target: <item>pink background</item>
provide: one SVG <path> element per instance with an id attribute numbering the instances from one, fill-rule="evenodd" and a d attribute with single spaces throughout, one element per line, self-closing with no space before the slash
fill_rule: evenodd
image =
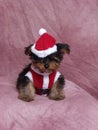
<path id="1" fill-rule="evenodd" d="M 34 0 L 0 0 L 0 130 L 57 130 L 94 130 L 98 130 L 98 92 L 98 43 L 98 4 L 97 0 Z M 24 47 L 32 43 L 36 42 L 39 36 L 38 31 L 41 27 L 45 28 L 50 34 L 56 38 L 57 42 L 67 42 L 71 47 L 71 54 L 65 56 L 61 66 L 60 70 L 65 77 L 66 81 L 66 86 L 65 91 L 66 95 L 66 99 L 62 101 L 58 102 L 52 101 L 42 96 L 41 97 L 37 95 L 34 102 L 27 103 L 19 100 L 17 97 L 18 94 L 16 90 L 15 85 L 18 74 L 22 69 L 25 65 L 29 63 L 29 59 L 24 53 Z"/>

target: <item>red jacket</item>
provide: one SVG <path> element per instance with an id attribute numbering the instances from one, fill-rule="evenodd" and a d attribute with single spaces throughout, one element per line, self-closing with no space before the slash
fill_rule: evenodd
<path id="1" fill-rule="evenodd" d="M 56 71 L 51 73 L 41 73 L 36 69 L 31 66 L 30 70 L 29 71 L 25 76 L 26 76 L 33 82 L 35 87 L 38 89 L 48 89 L 52 87 L 54 83 L 58 78 L 60 75 L 60 73 Z"/>

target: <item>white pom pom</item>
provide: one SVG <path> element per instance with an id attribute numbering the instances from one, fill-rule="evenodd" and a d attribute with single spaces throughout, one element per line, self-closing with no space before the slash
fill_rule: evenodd
<path id="1" fill-rule="evenodd" d="M 44 28 L 42 28 L 39 30 L 39 34 L 40 36 L 44 34 L 44 33 L 48 33 L 47 32 Z"/>

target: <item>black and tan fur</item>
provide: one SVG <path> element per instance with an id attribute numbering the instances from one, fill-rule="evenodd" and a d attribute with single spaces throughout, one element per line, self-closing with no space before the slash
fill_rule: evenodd
<path id="1" fill-rule="evenodd" d="M 33 53 L 31 51 L 31 47 L 32 45 L 29 46 L 25 48 L 25 53 L 27 56 L 28 54 L 31 60 L 31 63 L 27 66 L 23 70 L 19 75 L 17 81 L 17 87 L 19 94 L 18 98 L 20 99 L 28 102 L 34 100 L 36 92 L 37 91 L 41 92 L 41 94 L 47 94 L 47 95 L 50 99 L 57 100 L 61 100 L 65 98 L 64 92 L 63 90 L 65 83 L 64 76 L 62 75 L 60 75 L 58 79 L 53 85 L 51 89 L 45 90 L 44 91 L 40 90 L 36 90 L 36 88 L 33 83 L 33 82 L 28 79 L 29 78 L 24 75 L 29 71 L 31 64 L 36 68 L 42 73 L 47 72 L 47 73 L 52 72 L 58 70 L 58 69 L 63 58 L 63 55 L 67 53 L 68 55 L 70 52 L 70 48 L 68 44 L 60 43 L 58 43 L 56 44 L 57 48 L 57 52 L 54 53 L 44 58 L 40 58 Z"/>

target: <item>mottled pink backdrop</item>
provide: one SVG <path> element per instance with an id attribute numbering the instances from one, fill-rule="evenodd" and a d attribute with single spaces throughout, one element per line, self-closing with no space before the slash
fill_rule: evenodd
<path id="1" fill-rule="evenodd" d="M 98 130 L 98 73 L 98 10 L 98 0 L 0 0 L 0 130 L 57 130 Z M 29 63 L 28 57 L 24 55 L 24 47 L 32 43 L 36 42 L 39 36 L 38 31 L 41 27 L 45 28 L 49 33 L 57 39 L 57 42 L 67 42 L 71 47 L 71 55 L 65 56 L 62 64 L 60 70 L 65 77 L 66 81 L 65 94 L 66 92 L 66 99 L 60 102 L 52 101 L 42 96 L 41 97 L 37 95 L 34 102 L 27 103 L 19 100 L 17 97 L 18 94 L 16 90 L 15 85 L 18 74 L 25 65 Z"/>

